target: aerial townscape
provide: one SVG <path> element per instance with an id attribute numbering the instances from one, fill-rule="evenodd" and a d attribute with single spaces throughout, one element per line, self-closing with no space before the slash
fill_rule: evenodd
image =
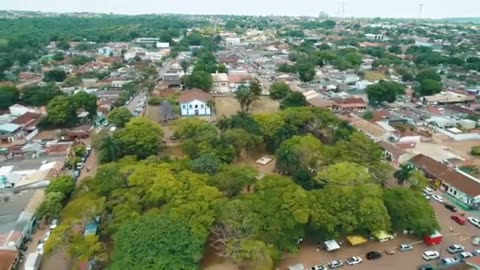
<path id="1" fill-rule="evenodd" d="M 336 15 L 322 12 L 318 16 L 167 14 L 127 15 L 87 12 L 71 13 L 9 10 L 0 4 L 0 85 L 0 270 L 322 270 L 342 268 L 360 270 L 480 270 L 480 18 L 464 17 L 429 19 L 422 16 L 422 3 L 415 18 L 345 17 L 345 3 L 339 3 Z"/>

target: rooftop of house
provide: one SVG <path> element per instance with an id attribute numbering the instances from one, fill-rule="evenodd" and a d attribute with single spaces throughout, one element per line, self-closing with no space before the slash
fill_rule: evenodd
<path id="1" fill-rule="evenodd" d="M 455 169 L 449 167 L 434 159 L 422 154 L 419 154 L 411 159 L 410 162 L 418 168 L 423 170 L 429 174 L 458 189 L 470 196 L 475 197 L 480 195 L 480 182 L 474 178 L 462 173 Z"/>
<path id="2" fill-rule="evenodd" d="M 21 126 L 16 124 L 8 123 L 4 124 L 1 124 L 0 127 L 0 132 L 3 133 L 12 133 L 18 130 Z"/>
<path id="3" fill-rule="evenodd" d="M 179 98 L 179 102 L 182 103 L 188 103 L 197 100 L 205 102 L 207 102 L 213 99 L 212 95 L 203 91 L 204 90 L 196 89 L 190 89 L 192 90 L 187 90 L 182 93 Z"/>

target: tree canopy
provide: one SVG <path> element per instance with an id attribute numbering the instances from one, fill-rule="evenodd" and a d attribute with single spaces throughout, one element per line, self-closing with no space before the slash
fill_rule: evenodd
<path id="1" fill-rule="evenodd" d="M 10 106 L 16 104 L 19 99 L 20 93 L 19 91 L 16 87 L 12 86 L 0 86 L 0 109 L 8 109 Z"/>
<path id="2" fill-rule="evenodd" d="M 114 134 L 114 139 L 119 143 L 122 155 L 134 155 L 141 159 L 157 154 L 160 150 L 163 134 L 162 128 L 157 124 L 147 118 L 139 117 L 128 122 L 125 127 Z"/>
<path id="3" fill-rule="evenodd" d="M 120 108 L 115 108 L 109 113 L 108 118 L 109 122 L 116 126 L 116 127 L 120 128 L 124 127 L 126 123 L 128 123 L 133 116 L 132 114 L 127 108 L 123 107 L 118 107 Z"/>

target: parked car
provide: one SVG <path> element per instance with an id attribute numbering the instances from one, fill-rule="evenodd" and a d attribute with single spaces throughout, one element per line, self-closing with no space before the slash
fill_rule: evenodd
<path id="1" fill-rule="evenodd" d="M 445 265 L 453 264 L 458 262 L 458 260 L 454 258 L 442 258 L 439 263 Z"/>
<path id="2" fill-rule="evenodd" d="M 459 260 L 463 260 L 467 259 L 474 256 L 473 255 L 473 254 L 469 252 L 463 252 L 459 254 L 456 258 Z"/>
<path id="3" fill-rule="evenodd" d="M 76 168 L 79 170 L 83 169 L 83 168 L 85 164 L 86 163 L 80 162 L 79 161 L 76 165 Z"/>
<path id="4" fill-rule="evenodd" d="M 458 223 L 458 224 L 463 225 L 466 223 L 466 219 L 463 217 L 456 215 L 452 215 L 451 218 L 453 220 Z"/>
<path id="5" fill-rule="evenodd" d="M 43 254 L 44 252 L 44 245 L 45 245 L 44 243 L 40 243 L 37 247 L 37 252 L 40 252 L 38 253 Z"/>
<path id="6" fill-rule="evenodd" d="M 430 196 L 436 201 L 442 203 L 444 202 L 443 198 L 439 195 L 434 194 Z"/>
<path id="7" fill-rule="evenodd" d="M 440 255 L 438 251 L 430 250 L 429 251 L 425 251 L 422 256 L 423 258 L 424 259 L 428 261 L 431 260 L 439 258 Z"/>
<path id="8" fill-rule="evenodd" d="M 51 234 L 51 231 L 47 231 L 45 235 L 44 236 L 43 241 L 46 242 L 49 238 Z"/>
<path id="9" fill-rule="evenodd" d="M 413 246 L 408 244 L 402 244 L 399 246 L 399 250 L 403 252 L 413 250 Z"/>
<path id="10" fill-rule="evenodd" d="M 353 257 L 347 259 L 346 262 L 349 265 L 353 265 L 360 264 L 362 262 L 362 258 L 361 258 L 357 256 L 353 256 Z"/>
<path id="11" fill-rule="evenodd" d="M 374 260 L 378 259 L 382 257 L 381 253 L 377 251 L 371 251 L 366 254 L 366 258 L 369 260 Z"/>
<path id="12" fill-rule="evenodd" d="M 445 209 L 446 208 L 453 212 L 457 212 L 457 208 L 454 206 L 450 204 L 445 203 L 444 207 L 445 205 Z"/>
<path id="13" fill-rule="evenodd" d="M 86 151 L 91 151 L 92 149 L 92 145 L 87 145 L 86 147 Z"/>
<path id="14" fill-rule="evenodd" d="M 424 264 L 422 265 L 421 265 L 416 269 L 421 270 L 434 270 L 433 266 L 429 264 Z"/>
<path id="15" fill-rule="evenodd" d="M 50 230 L 51 230 L 55 229 L 58 225 L 58 219 L 53 219 L 51 223 L 50 224 L 50 228 L 49 226 Z"/>
<path id="16" fill-rule="evenodd" d="M 450 245 L 447 249 L 448 252 L 452 254 L 454 254 L 462 252 L 465 250 L 464 246 L 457 244 L 453 244 L 455 245 Z"/>
<path id="17" fill-rule="evenodd" d="M 480 237 L 473 237 L 472 240 L 472 245 L 475 246 L 479 246 L 480 244 Z"/>
<path id="18" fill-rule="evenodd" d="M 480 256 L 480 250 L 476 250 L 472 252 L 472 255 L 475 256 Z"/>
<path id="19" fill-rule="evenodd" d="M 315 265 L 317 266 L 313 266 L 312 265 L 311 270 L 327 270 L 327 267 L 322 265 Z"/>
<path id="20" fill-rule="evenodd" d="M 480 227 L 480 219 L 472 217 L 468 217 L 467 220 L 473 225 L 477 227 Z"/>
<path id="21" fill-rule="evenodd" d="M 425 187 L 423 191 L 424 191 L 424 193 L 428 195 L 432 195 L 433 191 L 434 190 L 428 187 Z"/>
<path id="22" fill-rule="evenodd" d="M 330 269 L 334 269 L 338 268 L 343 267 L 343 262 L 338 260 L 331 260 L 333 261 L 329 261 L 328 264 L 328 265 Z"/>

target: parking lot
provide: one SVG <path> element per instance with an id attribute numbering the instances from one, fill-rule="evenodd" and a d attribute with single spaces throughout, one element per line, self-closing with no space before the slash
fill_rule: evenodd
<path id="1" fill-rule="evenodd" d="M 382 270 L 386 269 L 399 270 L 414 270 L 420 265 L 428 263 L 422 259 L 423 252 L 427 250 L 435 250 L 439 252 L 441 257 L 455 257 L 446 251 L 448 246 L 454 244 L 460 244 L 464 246 L 466 251 L 472 252 L 480 247 L 474 247 L 471 243 L 473 236 L 480 236 L 480 229 L 474 226 L 467 221 L 466 225 L 461 225 L 452 220 L 451 216 L 456 214 L 447 209 L 441 203 L 431 200 L 431 204 L 435 210 L 438 219 L 441 226 L 441 232 L 444 237 L 442 243 L 437 246 L 428 246 L 420 239 L 411 235 L 400 235 L 393 240 L 387 242 L 381 243 L 371 240 L 367 243 L 363 245 L 352 247 L 346 242 L 343 248 L 329 253 L 323 250 L 317 251 L 316 245 L 311 243 L 306 243 L 302 244 L 299 254 L 286 254 L 279 268 L 280 270 L 288 269 L 289 266 L 301 263 L 308 269 L 312 266 L 326 263 L 331 260 L 340 260 L 344 261 L 348 258 L 354 256 L 358 256 L 362 257 L 363 261 L 360 265 L 351 266 L 352 269 L 361 270 Z M 401 244 L 413 244 L 414 250 L 403 252 L 397 251 L 392 255 L 387 255 L 385 251 L 399 246 Z M 378 251 L 382 253 L 382 258 L 372 261 L 365 260 L 365 254 L 370 251 Z M 474 216 L 478 218 L 478 210 L 473 216 L 472 213 L 465 213 L 465 217 Z M 438 260 L 427 262 L 435 266 Z M 463 212 L 460 208 L 458 212 Z"/>

